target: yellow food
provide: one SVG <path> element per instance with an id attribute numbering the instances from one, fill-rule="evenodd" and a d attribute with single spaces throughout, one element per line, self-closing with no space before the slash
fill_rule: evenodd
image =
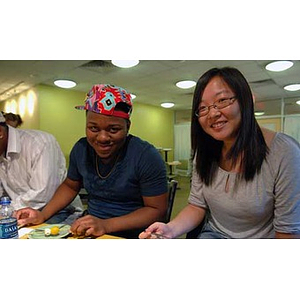
<path id="1" fill-rule="evenodd" d="M 55 236 L 59 234 L 60 228 L 57 226 L 53 226 L 51 229 L 51 235 Z"/>

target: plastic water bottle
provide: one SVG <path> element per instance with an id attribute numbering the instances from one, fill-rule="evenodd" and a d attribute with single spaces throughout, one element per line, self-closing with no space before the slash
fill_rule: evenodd
<path id="1" fill-rule="evenodd" d="M 0 239 L 5 239 L 18 238 L 18 232 L 17 219 L 13 217 L 12 216 L 13 212 L 13 208 L 10 206 L 11 202 L 10 198 L 8 197 L 2 197 L 0 201 Z"/>

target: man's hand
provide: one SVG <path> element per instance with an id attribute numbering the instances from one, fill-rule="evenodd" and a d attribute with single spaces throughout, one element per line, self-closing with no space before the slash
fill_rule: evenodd
<path id="1" fill-rule="evenodd" d="M 30 208 L 31 207 L 28 207 L 21 209 L 14 212 L 14 216 L 17 218 L 18 222 L 18 226 L 25 226 L 31 224 L 35 225 L 43 223 L 45 220 L 45 219 L 41 211 Z"/>
<path id="2" fill-rule="evenodd" d="M 73 234 L 79 236 L 101 236 L 108 232 L 107 231 L 105 225 L 106 221 L 102 219 L 89 215 L 84 216 L 78 219 L 72 224 L 71 229 L 70 229 Z"/>

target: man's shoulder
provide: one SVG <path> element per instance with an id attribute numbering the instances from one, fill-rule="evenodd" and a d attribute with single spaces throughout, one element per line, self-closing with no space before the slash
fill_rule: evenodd
<path id="1" fill-rule="evenodd" d="M 136 136 L 130 135 L 129 138 L 130 139 L 129 142 L 130 147 L 134 149 L 138 147 L 139 149 L 146 148 L 155 148 L 151 143 Z"/>
<path id="2" fill-rule="evenodd" d="M 130 155 L 134 156 L 135 159 L 139 159 L 142 158 L 142 160 L 151 161 L 156 160 L 161 158 L 161 156 L 155 146 L 149 142 L 141 139 L 141 138 L 135 136 L 131 136 L 128 147 Z"/>
<path id="3" fill-rule="evenodd" d="M 77 141 L 74 146 L 78 147 L 82 147 L 82 146 L 86 147 L 84 146 L 88 145 L 87 138 L 85 137 L 83 137 L 78 140 Z"/>
<path id="4" fill-rule="evenodd" d="M 72 152 L 77 152 L 75 153 L 80 152 L 87 151 L 88 145 L 89 145 L 87 141 L 86 137 L 83 137 L 79 139 L 74 145 L 72 149 Z"/>
<path id="5" fill-rule="evenodd" d="M 19 129 L 18 132 L 19 132 L 21 137 L 31 138 L 40 139 L 55 139 L 54 135 L 48 132 L 39 130 L 31 129 Z"/>

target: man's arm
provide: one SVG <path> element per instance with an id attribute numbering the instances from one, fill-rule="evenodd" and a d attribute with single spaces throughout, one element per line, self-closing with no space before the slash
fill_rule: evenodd
<path id="1" fill-rule="evenodd" d="M 72 202 L 73 198 L 77 195 L 81 186 L 80 182 L 73 181 L 67 178 L 59 187 L 52 198 L 46 206 L 41 211 L 37 210 L 27 207 L 20 209 L 15 212 L 15 215 L 18 220 L 18 225 L 22 226 L 30 224 L 40 224 L 51 217 L 57 212 L 65 207 Z"/>
<path id="2" fill-rule="evenodd" d="M 46 220 L 62 209 L 69 205 L 73 200 L 76 196 L 80 190 L 81 186 L 81 182 L 77 181 L 74 181 L 68 178 L 66 178 L 58 188 L 53 196 L 47 205 L 42 209 L 42 213 Z"/>

